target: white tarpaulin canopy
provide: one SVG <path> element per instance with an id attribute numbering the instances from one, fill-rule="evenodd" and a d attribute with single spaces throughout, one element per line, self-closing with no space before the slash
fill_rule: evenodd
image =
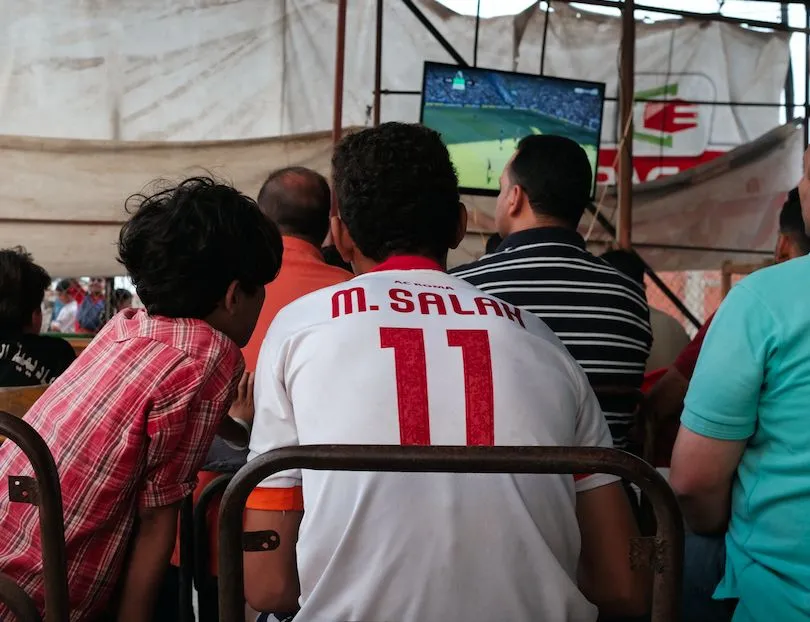
<path id="1" fill-rule="evenodd" d="M 123 214 L 123 199 L 157 176 L 175 177 L 191 169 L 209 169 L 233 180 L 246 192 L 254 193 L 266 171 L 286 164 L 314 162 L 316 168 L 328 173 L 329 144 L 326 136 L 297 136 L 328 129 L 331 123 L 336 10 L 335 0 L 172 0 L 0 0 L 0 135 L 0 219 L 0 244 L 25 244 L 56 275 L 120 272 L 111 243 Z M 681 21 L 637 25 L 636 96 L 667 101 L 638 102 L 634 139 L 636 178 L 642 182 L 695 165 L 760 136 L 778 124 L 778 109 L 687 104 L 684 100 L 778 102 L 787 65 L 787 38 L 724 24 Z M 548 24 L 545 69 L 546 74 L 606 81 L 608 96 L 616 96 L 620 21 L 612 17 L 581 17 L 558 2 Z M 399 0 L 384 2 L 383 88 L 419 89 L 423 60 L 450 61 L 449 56 Z M 538 73 L 545 16 L 532 8 L 517 16 L 481 20 L 478 65 Z M 372 102 L 375 2 L 349 2 L 344 125 L 366 125 Z M 416 2 L 459 52 L 471 58 L 475 19 L 452 13 L 431 0 Z M 599 179 L 609 183 L 615 178 L 616 106 L 609 101 L 605 111 Z M 382 119 L 417 120 L 419 96 L 384 96 Z M 733 230 L 738 244 L 761 244 L 748 239 L 746 221 L 726 209 L 722 231 Z M 680 213 L 705 203 L 699 197 L 689 207 L 672 200 L 661 206 L 676 224 Z M 694 254 L 671 252 L 666 266 L 694 268 Z M 476 226 L 487 228 L 491 201 L 478 199 L 481 211 Z M 666 237 L 683 246 L 691 243 L 674 229 Z M 111 141 L 150 141 L 146 145 Z M 668 106 L 673 114 L 656 114 Z M 795 182 L 785 179 L 784 192 Z M 768 208 L 759 202 L 750 209 Z"/>

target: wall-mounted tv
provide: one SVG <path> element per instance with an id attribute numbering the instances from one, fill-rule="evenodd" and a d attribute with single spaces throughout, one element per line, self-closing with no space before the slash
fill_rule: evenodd
<path id="1" fill-rule="evenodd" d="M 605 84 L 599 83 L 476 68 L 463 68 L 456 65 L 426 62 L 424 69 L 420 122 L 441 134 L 459 175 L 459 185 L 464 193 L 491 195 L 498 193 L 500 173 L 522 137 L 532 134 L 555 134 L 571 138 L 584 148 L 591 163 L 594 178 L 590 195 L 594 195 L 604 102 Z"/>

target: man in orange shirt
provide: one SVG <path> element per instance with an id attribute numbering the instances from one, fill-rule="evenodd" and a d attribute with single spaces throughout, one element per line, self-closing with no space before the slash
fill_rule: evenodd
<path id="1" fill-rule="evenodd" d="M 284 249 L 281 271 L 278 276 L 266 289 L 265 302 L 251 340 L 243 350 L 247 371 L 255 371 L 259 350 L 268 328 L 278 311 L 291 302 L 309 293 L 351 279 L 353 274 L 326 263 L 320 250 L 329 228 L 330 190 L 326 179 L 315 171 L 302 167 L 288 167 L 270 173 L 259 192 L 258 201 L 259 207 L 268 218 L 277 224 L 282 234 Z"/>

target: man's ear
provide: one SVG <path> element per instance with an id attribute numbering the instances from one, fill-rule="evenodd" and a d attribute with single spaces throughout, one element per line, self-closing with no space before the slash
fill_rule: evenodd
<path id="1" fill-rule="evenodd" d="M 514 183 L 508 192 L 507 197 L 506 214 L 512 218 L 519 216 L 524 204 L 525 193 L 522 187 Z"/>
<path id="2" fill-rule="evenodd" d="M 453 241 L 450 246 L 451 250 L 457 248 L 461 243 L 466 235 L 467 230 L 468 214 L 466 207 L 463 203 L 459 202 L 459 211 L 458 224 Z"/>
<path id="3" fill-rule="evenodd" d="M 242 294 L 238 281 L 234 280 L 229 285 L 224 296 L 222 305 L 225 311 L 229 315 L 235 315 L 236 307 Z"/>
<path id="4" fill-rule="evenodd" d="M 336 214 L 330 218 L 330 232 L 333 243 L 344 261 L 351 265 L 353 261 L 356 252 L 356 248 L 345 224 Z"/>
<path id="5" fill-rule="evenodd" d="M 774 256 L 775 263 L 780 263 L 789 260 L 791 257 L 791 242 L 790 237 L 780 232 L 778 235 Z"/>

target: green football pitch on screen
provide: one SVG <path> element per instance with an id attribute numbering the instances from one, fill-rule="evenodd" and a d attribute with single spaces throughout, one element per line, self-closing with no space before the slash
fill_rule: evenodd
<path id="1" fill-rule="evenodd" d="M 598 132 L 576 126 L 559 119 L 533 112 L 490 108 L 453 107 L 426 103 L 422 120 L 424 125 L 438 131 L 446 145 L 458 173 L 460 186 L 466 188 L 477 188 L 497 191 L 502 170 L 514 152 L 520 139 L 530 134 L 553 134 L 566 136 L 576 141 L 585 150 L 595 174 L 597 163 L 597 146 L 599 139 Z"/>

